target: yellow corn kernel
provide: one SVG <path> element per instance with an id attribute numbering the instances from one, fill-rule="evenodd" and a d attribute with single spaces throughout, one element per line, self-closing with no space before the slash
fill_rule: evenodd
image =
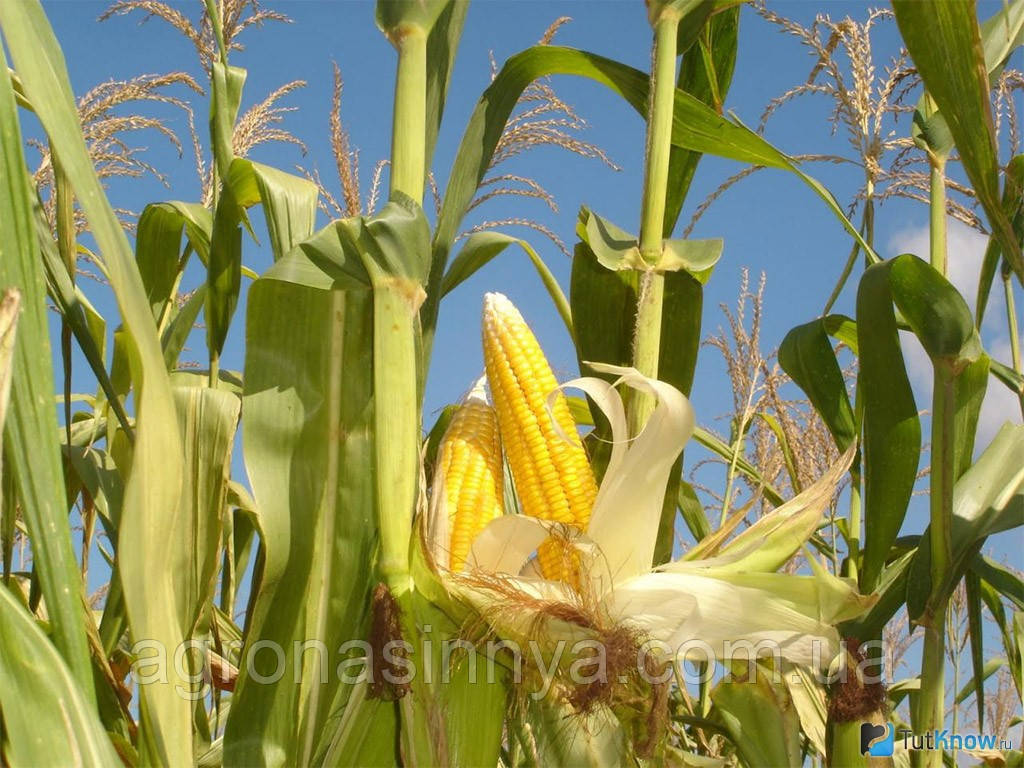
<path id="1" fill-rule="evenodd" d="M 447 514 L 450 537 L 448 542 L 449 566 L 455 572 L 463 568 L 473 540 L 488 523 L 503 512 L 503 481 L 501 451 L 498 427 L 494 409 L 487 403 L 482 380 L 455 411 L 438 450 L 437 475 L 440 484 L 435 484 L 435 492 L 443 493 L 445 510 L 440 514 Z"/>
<path id="2" fill-rule="evenodd" d="M 513 477 L 522 513 L 542 519 L 554 521 L 585 531 L 597 493 L 597 485 L 582 444 L 577 440 L 571 444 L 556 432 L 552 416 L 564 434 L 574 438 L 577 429 L 565 398 L 561 393 L 554 397 L 550 415 L 546 404 L 549 394 L 557 389 L 557 381 L 535 337 L 514 305 L 502 294 L 490 293 L 485 296 L 483 318 L 483 340 L 485 364 L 506 457 Z M 562 542 L 550 538 L 538 548 L 538 559 L 544 578 L 574 581 L 575 553 L 567 552 Z"/>

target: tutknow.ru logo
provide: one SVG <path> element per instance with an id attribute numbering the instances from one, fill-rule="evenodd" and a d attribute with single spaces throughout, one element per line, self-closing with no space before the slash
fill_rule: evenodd
<path id="1" fill-rule="evenodd" d="M 967 750 L 1012 750 L 1012 741 L 1008 739 L 1000 739 L 994 734 L 962 733 L 952 733 L 949 729 L 935 730 L 921 734 L 914 734 L 910 729 L 902 728 L 897 731 L 892 722 L 881 724 L 866 722 L 861 725 L 860 738 L 860 748 L 861 754 L 880 757 L 892 756 L 897 743 L 901 743 L 903 750 L 920 750 L 924 751 L 962 749 Z"/>
<path id="2" fill-rule="evenodd" d="M 894 749 L 894 739 L 895 729 L 892 723 L 882 725 L 866 722 L 861 724 L 860 737 L 860 751 L 861 755 L 878 756 L 892 756 Z"/>

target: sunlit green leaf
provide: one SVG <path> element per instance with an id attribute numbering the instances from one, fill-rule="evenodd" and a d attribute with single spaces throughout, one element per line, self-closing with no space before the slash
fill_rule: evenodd
<path id="1" fill-rule="evenodd" d="M 999 189 L 999 161 L 990 101 L 988 77 L 975 3 L 963 2 L 920 3 L 915 0 L 894 0 L 893 8 L 904 42 L 930 96 L 938 106 L 956 143 L 961 162 L 1003 250 L 1004 256 L 1013 266 L 1020 280 L 1024 283 L 1024 266 L 1021 259 L 1021 245 L 1014 236 L 1010 220 L 1002 208 Z"/>
<path id="2" fill-rule="evenodd" d="M 493 231 L 482 231 L 471 235 L 446 272 L 442 286 L 442 292 L 444 296 L 471 276 L 510 245 L 519 245 L 529 258 L 560 315 L 571 336 L 574 331 L 569 303 L 553 274 L 535 250 L 524 240 Z"/>
<path id="3" fill-rule="evenodd" d="M 954 487 L 950 561 L 945 578 L 941 584 L 933 583 L 930 572 L 931 553 L 930 540 L 927 529 L 912 566 L 907 585 L 907 610 L 912 619 L 930 614 L 949 597 L 985 539 L 991 534 L 1024 526 L 1024 426 L 1005 424 L 990 444 L 970 469 L 961 476 Z"/>
<path id="4" fill-rule="evenodd" d="M 826 331 L 825 320 L 821 318 L 792 329 L 783 340 L 778 353 L 779 363 L 783 369 L 807 395 L 818 414 L 822 417 L 840 450 L 844 450 L 857 438 L 857 429 L 844 378 Z"/>
<path id="5" fill-rule="evenodd" d="M 755 680 L 743 679 L 720 682 L 710 694 L 714 705 L 713 715 L 725 728 L 746 765 L 756 768 L 777 768 L 781 766 L 799 766 L 802 762 L 800 747 L 800 721 L 787 690 L 770 682 L 768 674 L 755 664 L 757 670 Z"/>
<path id="6" fill-rule="evenodd" d="M 79 605 L 81 585 L 71 539 L 60 459 L 54 437 L 57 424 L 52 398 L 54 379 L 51 363 L 45 288 L 40 262 L 35 221 L 14 98 L 5 58 L 0 57 L 0 164 L 0 285 L 20 291 L 22 309 L 14 348 L 11 399 L 4 432 L 5 471 L 13 474 L 21 507 L 32 541 L 33 559 L 52 623 L 53 639 L 88 700 L 92 698 L 92 679 Z M 12 49 L 17 48 L 20 30 L 9 26 L 8 14 L 0 10 L 4 34 Z"/>
<path id="7" fill-rule="evenodd" d="M 890 262 L 867 268 L 861 280 L 857 296 L 857 326 L 860 368 L 858 378 L 859 392 L 864 404 L 864 433 L 862 449 L 865 484 L 864 511 L 865 531 L 862 569 L 860 573 L 861 588 L 867 591 L 873 590 L 903 521 L 916 478 L 921 442 L 921 428 L 899 341 L 889 282 Z"/>
<path id="8" fill-rule="evenodd" d="M 88 696 L 84 694 L 69 668 L 37 624 L 5 587 L 0 587 L 0 709 L 3 713 L 5 728 L 4 755 L 11 768 L 46 766 L 118 766 L 120 761 L 93 710 Z"/>

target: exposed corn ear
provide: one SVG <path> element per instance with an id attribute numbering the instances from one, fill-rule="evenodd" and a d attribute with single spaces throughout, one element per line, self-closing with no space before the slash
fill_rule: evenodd
<path id="1" fill-rule="evenodd" d="M 457 572 L 463 568 L 472 542 L 484 527 L 503 512 L 503 479 L 500 441 L 495 411 L 488 403 L 482 378 L 454 412 L 439 448 L 434 490 L 435 495 L 435 514 L 444 515 L 447 523 L 445 541 L 439 542 L 441 549 L 447 548 L 448 567 Z M 446 554 L 438 552 L 443 561 Z"/>
<path id="2" fill-rule="evenodd" d="M 558 393 L 548 413 L 548 395 L 557 389 L 557 381 L 536 339 L 517 309 L 503 294 L 490 293 L 485 296 L 483 319 L 483 342 L 485 363 L 506 456 L 513 477 L 522 513 L 542 519 L 556 521 L 582 530 L 586 528 L 597 493 L 597 485 L 581 442 L 567 442 L 556 430 L 552 417 L 565 435 L 575 435 L 576 428 L 565 397 Z M 541 571 L 546 578 L 573 581 L 575 557 L 559 540 L 549 539 L 537 550 Z"/>

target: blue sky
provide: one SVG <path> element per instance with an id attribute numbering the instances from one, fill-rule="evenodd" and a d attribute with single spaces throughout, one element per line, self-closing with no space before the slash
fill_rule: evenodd
<path id="1" fill-rule="evenodd" d="M 252 158 L 290 170 L 297 165 L 319 169 L 330 187 L 336 189 L 327 131 L 334 60 L 346 79 L 341 113 L 353 146 L 359 150 L 364 194 L 375 162 L 388 155 L 395 52 L 374 25 L 372 3 L 292 0 L 267 4 L 293 18 L 292 24 L 270 24 L 244 34 L 245 50 L 232 54 L 232 63 L 249 70 L 242 111 L 284 83 L 301 78 L 308 84 L 281 101 L 294 109 L 283 125 L 306 143 L 308 154 L 282 143 L 258 147 Z M 724 255 L 705 291 L 704 335 L 725 324 L 718 304 L 734 305 L 742 269 L 749 268 L 754 285 L 760 272 L 768 274 L 762 347 L 771 352 L 789 328 L 818 315 L 849 251 L 849 238 L 819 200 L 792 175 L 764 170 L 726 192 L 697 224 L 693 237 L 725 237 Z M 498 62 L 535 42 L 551 21 L 565 14 L 574 20 L 560 30 L 555 42 L 586 49 L 647 69 L 651 36 L 642 4 L 620 0 L 544 2 L 537 0 L 477 0 L 469 11 L 433 167 L 441 190 L 470 111 L 490 78 L 490 52 Z M 641 117 L 599 84 L 561 76 L 552 81 L 558 93 L 589 122 L 583 138 L 602 147 L 621 170 L 546 147 L 516 159 L 503 170 L 535 178 L 556 196 L 560 211 L 551 213 L 540 201 L 492 200 L 466 223 L 515 216 L 533 218 L 554 230 L 571 248 L 577 208 L 583 203 L 630 231 L 638 228 L 644 138 Z M 481 371 L 478 316 L 483 292 L 496 289 L 510 295 L 533 326 L 560 377 L 575 375 L 575 356 L 563 328 L 529 262 L 511 249 L 457 290 L 443 306 L 427 394 L 425 419 L 462 393 Z M 51 0 L 44 4 L 65 52 L 77 94 L 106 79 L 185 69 L 202 81 L 202 74 L 190 43 L 156 18 L 140 25 L 140 13 L 96 23 L 108 3 L 91 0 Z M 813 62 L 803 47 L 748 9 L 743 9 L 739 59 L 726 107 L 753 126 L 769 100 L 806 79 Z M 109 186 L 113 204 L 138 211 L 147 202 L 165 199 L 195 200 L 200 192 L 188 150 L 182 159 L 156 134 L 140 138 L 150 148 L 146 158 L 168 176 L 169 190 L 150 178 L 116 181 Z M 842 127 L 833 137 L 827 119 L 832 103 L 812 95 L 784 107 L 769 124 L 766 136 L 787 153 L 849 153 Z M 875 243 L 885 258 L 910 249 L 925 257 L 927 210 L 919 204 L 894 199 L 880 209 Z M 700 422 L 724 432 L 728 426 L 718 419 L 732 407 L 728 382 L 718 353 L 704 348 L 692 397 Z M 950 243 L 951 273 L 973 294 L 972 269 L 984 247 L 984 238 L 954 226 Z M 704 197 L 741 166 L 729 161 L 705 157 L 694 183 L 677 234 Z M 825 4 L 833 18 L 865 16 L 864 2 L 772 2 L 774 11 L 808 24 Z M 862 174 L 855 166 L 819 165 L 811 169 L 845 205 L 856 190 Z M 1004 417 L 1021 419 L 1011 400 L 994 381 L 985 429 L 990 436 Z M 564 284 L 568 281 L 569 260 L 540 235 L 521 229 Z M 1006 362 L 1002 303 L 994 299 L 985 331 L 991 349 Z M 899 44 L 894 23 L 876 26 L 876 60 L 882 69 Z M 921 407 L 926 407 L 930 375 L 926 360 L 909 344 L 908 353 Z M 241 368 L 244 308 L 238 308 L 223 365 Z M 260 273 L 270 264 L 269 250 L 247 240 L 243 254 L 246 265 Z M 86 290 L 109 320 L 115 310 L 105 287 L 86 284 Z M 181 111 L 156 105 L 150 113 L 161 115 L 185 138 L 187 129 Z M 852 314 L 855 281 L 851 281 L 835 309 Z M 188 358 L 203 360 L 202 336 L 195 333 Z M 93 387 L 80 362 L 75 382 L 79 392 Z M 197 123 L 203 132 L 207 106 L 200 96 L 195 101 Z M 195 19 L 200 5 L 194 1 L 175 6 Z M 1000 6 L 990 0 L 980 4 L 985 17 Z M 905 132 L 910 122 L 906 116 L 895 129 Z"/>
<path id="2" fill-rule="evenodd" d="M 333 191 L 337 190 L 327 131 L 334 60 L 345 75 L 342 119 L 359 154 L 364 197 L 375 163 L 389 154 L 395 52 L 373 24 L 373 3 L 361 1 L 268 0 L 267 5 L 294 20 L 251 30 L 243 36 L 246 50 L 232 54 L 232 63 L 248 70 L 242 111 L 282 85 L 298 78 L 308 83 L 280 103 L 294 108 L 283 125 L 308 145 L 307 155 L 289 144 L 259 146 L 252 158 L 291 171 L 298 165 L 318 169 Z M 724 254 L 705 290 L 704 336 L 726 324 L 718 305 L 734 306 L 743 269 L 749 269 L 753 286 L 762 271 L 768 275 L 761 348 L 768 354 L 791 327 L 817 317 L 850 249 L 849 238 L 820 201 L 792 175 L 764 170 L 729 190 L 709 209 L 693 231 L 693 237 L 724 237 Z M 469 10 L 433 167 L 442 191 L 467 118 L 490 77 L 490 53 L 499 62 L 535 42 L 552 20 L 567 15 L 574 19 L 560 30 L 555 42 L 588 50 L 647 69 L 651 34 L 640 1 L 542 2 L 538 0 L 476 0 Z M 515 216 L 533 218 L 553 230 L 572 248 L 577 207 L 584 204 L 628 230 L 638 230 L 644 136 L 642 118 L 601 85 L 561 76 L 552 85 L 589 123 L 582 138 L 603 148 L 621 171 L 547 147 L 521 156 L 502 170 L 535 178 L 558 199 L 557 214 L 535 200 L 499 199 L 485 205 L 466 224 Z M 443 306 L 423 413 L 428 428 L 439 408 L 457 399 L 480 373 L 479 314 L 483 292 L 497 290 L 509 294 L 532 325 L 560 378 L 576 376 L 575 355 L 562 325 L 528 260 L 511 249 L 451 294 Z M 105 80 L 184 69 L 203 82 L 203 74 L 190 43 L 157 19 L 141 24 L 139 13 L 97 24 L 107 0 L 44 0 L 44 5 L 62 45 L 77 95 Z M 756 126 L 766 103 L 808 77 L 813 61 L 802 46 L 748 9 L 743 9 L 736 74 L 725 105 L 747 124 Z M 113 205 L 138 211 L 149 201 L 198 199 L 199 185 L 188 149 L 181 159 L 160 136 L 141 134 L 148 161 L 165 173 L 169 189 L 151 178 L 112 181 L 109 191 Z M 783 107 L 769 124 L 765 135 L 785 152 L 850 154 L 841 126 L 834 136 L 827 121 L 832 103 L 812 95 Z M 927 257 L 927 209 L 918 203 L 892 199 L 878 211 L 875 248 L 886 258 L 908 251 Z M 724 364 L 715 349 L 703 348 L 692 398 L 700 423 L 725 434 L 732 397 Z M 986 238 L 954 224 L 950 232 L 950 275 L 969 297 Z M 740 165 L 711 157 L 703 159 L 680 220 L 677 237 L 700 202 Z M 773 11 L 808 25 L 823 7 L 834 17 L 865 18 L 865 2 L 771 2 Z M 1021 422 L 1015 401 L 998 382 L 991 381 L 979 441 L 982 447 L 1006 418 Z M 857 166 L 821 164 L 810 169 L 846 205 L 863 177 Z M 1003 300 L 994 294 L 983 333 L 987 348 L 1008 363 Z M 931 378 L 929 362 L 915 341 L 904 344 L 920 409 L 927 408 Z M 564 286 L 568 284 L 569 260 L 539 234 L 517 230 L 535 246 Z M 873 40 L 880 71 L 898 49 L 894 23 L 878 24 Z M 992 540 L 986 549 L 1000 559 L 1022 567 L 1019 531 Z M 222 364 L 241 369 L 245 305 L 238 310 Z M 84 288 L 112 327 L 117 310 L 106 287 L 84 280 Z M 246 239 L 243 262 L 258 273 L 270 266 L 269 250 Z M 928 519 L 925 498 L 915 498 L 903 531 L 919 533 Z M 186 140 L 185 118 L 177 108 L 155 105 L 145 113 L 161 116 Z M 174 95 L 194 99 L 197 126 L 205 132 L 206 100 L 180 88 Z M 74 391 L 91 391 L 95 385 L 79 357 L 74 378 Z M 205 356 L 202 332 L 196 332 L 184 357 L 202 362 Z M 835 310 L 853 315 L 855 278 L 841 296 Z M 979 15 L 987 16 L 999 9 L 999 0 L 982 0 Z M 193 19 L 198 16 L 198 1 L 174 4 Z M 702 475 L 702 480 L 722 487 L 725 471 Z M 238 445 L 234 463 L 235 478 L 245 477 Z M 687 451 L 688 466 L 704 457 L 698 449 Z M 908 116 L 893 128 L 902 136 L 909 128 Z M 1024 306 L 1024 297 L 1017 286 L 1017 307 Z M 261 222 L 255 219 L 257 234 L 265 240 Z"/>

